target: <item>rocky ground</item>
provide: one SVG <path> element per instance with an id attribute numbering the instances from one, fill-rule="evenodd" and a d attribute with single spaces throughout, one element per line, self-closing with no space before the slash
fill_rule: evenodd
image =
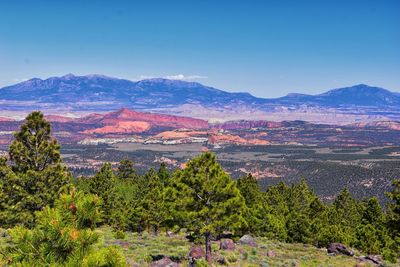
<path id="1" fill-rule="evenodd" d="M 223 239 L 222 241 L 216 241 L 212 242 L 213 266 L 259 266 L 263 267 L 272 266 L 312 267 L 322 266 L 326 267 L 333 266 L 343 267 L 366 266 L 399 266 L 395 264 L 390 264 L 382 261 L 380 257 L 364 255 L 358 251 L 345 248 L 349 251 L 355 252 L 353 256 L 344 255 L 349 253 L 344 252 L 341 247 L 335 246 L 334 248 L 339 250 L 336 255 L 324 248 L 317 248 L 309 245 L 301 244 L 289 244 L 271 240 L 264 238 L 254 238 L 246 236 L 238 240 Z M 179 266 L 189 266 L 190 261 L 195 261 L 197 266 L 207 266 L 204 257 L 204 251 L 202 247 L 188 241 L 183 234 L 171 234 L 161 233 L 157 236 L 146 233 L 139 235 L 135 233 L 127 233 L 123 239 L 116 239 L 110 228 L 102 228 L 98 229 L 104 237 L 100 246 L 109 245 L 114 245 L 122 247 L 129 266 L 150 266 L 154 267 Z"/>

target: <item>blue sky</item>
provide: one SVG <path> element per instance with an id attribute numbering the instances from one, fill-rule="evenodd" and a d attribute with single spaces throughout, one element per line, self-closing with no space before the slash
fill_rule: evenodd
<path id="1" fill-rule="evenodd" d="M 247 91 L 259 97 L 277 97 L 292 92 L 316 94 L 332 88 L 362 83 L 384 87 L 396 91 L 400 91 L 400 1 L 339 0 L 269 1 L 202 0 L 182 1 L 175 0 L 111 1 L 22 1 L 0 1 L 0 87 L 34 77 L 44 78 L 72 73 L 80 75 L 96 73 L 135 80 L 147 77 L 172 77 L 196 81 L 229 91 Z"/>

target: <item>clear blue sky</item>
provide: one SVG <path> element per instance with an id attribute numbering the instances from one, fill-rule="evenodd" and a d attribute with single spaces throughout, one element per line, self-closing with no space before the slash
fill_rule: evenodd
<path id="1" fill-rule="evenodd" d="M 33 77 L 44 78 L 72 73 L 81 75 L 96 73 L 135 80 L 145 77 L 164 77 L 182 74 L 186 78 L 229 91 L 247 91 L 259 97 L 272 97 L 281 96 L 291 92 L 318 93 L 329 89 L 361 83 L 380 86 L 400 92 L 400 1 L 368 0 L 307 1 L 205 0 L 179 1 L 175 0 L 111 1 L 28 1 L 11 0 L 0 2 L 0 87 Z"/>

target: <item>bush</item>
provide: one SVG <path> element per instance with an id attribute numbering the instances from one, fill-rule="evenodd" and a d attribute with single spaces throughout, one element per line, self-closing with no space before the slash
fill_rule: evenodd
<path id="1" fill-rule="evenodd" d="M 396 263 L 397 261 L 397 257 L 396 253 L 393 250 L 386 248 L 384 249 L 383 250 L 382 255 L 384 259 L 384 260 L 388 261 L 392 263 Z"/>
<path id="2" fill-rule="evenodd" d="M 91 253 L 83 259 L 81 267 L 103 266 L 112 267 L 126 266 L 126 261 L 122 254 L 120 250 L 115 247 L 106 247 L 108 248 L 103 248 L 95 252 Z"/>
<path id="3" fill-rule="evenodd" d="M 13 245 L 5 248 L 4 254 L 9 265 L 54 266 L 123 266 L 126 264 L 119 264 L 125 260 L 115 248 L 110 247 L 99 250 L 94 250 L 93 245 L 98 242 L 99 236 L 92 229 L 100 217 L 99 207 L 102 201 L 96 196 L 88 195 L 73 190 L 68 194 L 64 194 L 55 202 L 55 208 L 46 207 L 44 210 L 36 213 L 37 223 L 33 229 L 29 229 L 19 226 L 12 229 L 9 232 L 11 236 Z"/>
<path id="4" fill-rule="evenodd" d="M 124 231 L 120 230 L 116 230 L 115 232 L 114 230 L 114 238 L 119 239 L 125 239 L 126 237 L 126 235 Z"/>

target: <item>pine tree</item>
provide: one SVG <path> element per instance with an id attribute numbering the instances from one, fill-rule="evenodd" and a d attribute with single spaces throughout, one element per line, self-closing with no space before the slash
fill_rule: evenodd
<path id="1" fill-rule="evenodd" d="M 37 225 L 32 229 L 28 229 L 19 226 L 12 229 L 9 232 L 12 238 L 12 245 L 7 247 L 4 254 L 8 266 L 126 266 L 125 260 L 120 250 L 110 247 L 97 249 L 93 248 L 99 239 L 99 235 L 92 229 L 100 217 L 100 213 L 99 206 L 101 201 L 97 196 L 85 194 L 72 190 L 67 194 L 62 194 L 55 204 L 55 208 L 46 207 L 41 211 L 37 212 Z"/>
<path id="2" fill-rule="evenodd" d="M 388 210 L 387 215 L 388 219 L 387 220 L 388 229 L 391 235 L 391 236 L 395 242 L 396 252 L 400 254 L 400 180 L 394 180 L 393 183 L 393 188 L 391 192 L 387 193 L 387 195 L 391 201 L 388 206 Z"/>
<path id="3" fill-rule="evenodd" d="M 48 205 L 52 206 L 59 195 L 70 183 L 70 176 L 65 167 L 61 165 L 61 159 L 58 145 L 56 140 L 51 137 L 51 129 L 50 125 L 44 118 L 42 113 L 38 112 L 33 112 L 26 117 L 25 123 L 21 126 L 20 131 L 15 133 L 15 139 L 12 143 L 9 150 L 9 158 L 12 164 L 8 167 L 5 160 L 1 160 L 0 180 L 2 181 L 2 188 L 4 197 L 0 206 L 0 223 L 10 226 L 17 223 L 21 223 L 27 225 L 32 225 L 34 218 L 34 212 L 40 210 Z"/>
<path id="4" fill-rule="evenodd" d="M 363 225 L 364 224 L 370 224 L 379 227 L 383 227 L 385 223 L 385 219 L 383 211 L 378 199 L 375 197 L 373 197 L 369 199 L 364 204 L 362 208 L 362 212 L 361 217 Z"/>
<path id="5" fill-rule="evenodd" d="M 243 233 L 251 233 L 260 236 L 264 236 L 269 238 L 282 239 L 286 239 L 286 231 L 284 222 L 275 214 L 273 209 L 269 206 L 261 189 L 256 179 L 250 174 L 247 175 L 237 180 L 237 186 L 245 200 L 247 208 L 244 213 L 244 216 L 247 223 L 242 228 Z"/>
<path id="6" fill-rule="evenodd" d="M 291 197 L 287 198 L 289 211 L 286 222 L 288 234 L 288 242 L 299 242 L 306 243 L 310 241 L 311 235 L 311 223 L 313 218 L 310 217 L 310 207 L 314 200 L 317 197 L 314 193 L 309 187 L 305 179 L 303 179 L 298 183 L 292 185 L 290 189 L 290 196 Z"/>
<path id="7" fill-rule="evenodd" d="M 387 194 L 391 201 L 388 208 L 389 208 L 389 227 L 395 237 L 399 237 L 400 239 L 400 180 L 394 180 L 393 183 L 393 190 Z"/>
<path id="8" fill-rule="evenodd" d="M 165 187 L 166 186 L 167 186 L 169 182 L 169 180 L 171 176 L 168 170 L 167 166 L 163 161 L 160 165 L 158 172 L 158 176 Z"/>
<path id="9" fill-rule="evenodd" d="M 256 179 L 250 174 L 247 175 L 243 177 L 242 177 L 237 180 L 237 186 L 245 200 L 247 207 L 251 208 L 254 205 L 262 201 L 262 192 L 260 187 Z"/>
<path id="10" fill-rule="evenodd" d="M 336 227 L 330 228 L 337 231 L 331 233 L 335 235 L 336 240 L 334 241 L 344 243 L 348 245 L 354 245 L 356 242 L 356 233 L 355 229 L 360 226 L 361 218 L 361 208 L 357 200 L 354 199 L 348 190 L 349 189 L 344 189 L 335 199 L 330 210 L 329 215 L 329 222 Z"/>
<path id="11" fill-rule="evenodd" d="M 175 217 L 182 227 L 185 227 L 196 235 L 201 235 L 205 238 L 206 258 L 211 266 L 211 236 L 220 234 L 225 230 L 234 231 L 240 228 L 245 222 L 243 216 L 243 212 L 246 208 L 244 199 L 234 182 L 218 163 L 214 154 L 207 152 L 189 161 L 184 169 L 175 173 L 172 179 L 172 184 L 168 189 L 166 196 L 170 198 L 174 206 L 175 213 Z"/>
<path id="12" fill-rule="evenodd" d="M 134 167 L 134 165 L 132 161 L 128 159 L 124 159 L 120 161 L 117 172 L 116 176 L 120 179 L 136 179 L 137 177 L 136 171 Z"/>
<path id="13" fill-rule="evenodd" d="M 321 201 L 317 196 L 311 203 L 308 213 L 311 222 L 310 225 L 310 235 L 309 242 L 314 245 L 318 247 L 326 246 L 333 242 L 327 241 L 323 236 L 324 232 L 329 226 L 329 220 L 328 216 L 329 212 L 328 213 L 329 208 L 325 205 Z"/>
<path id="14" fill-rule="evenodd" d="M 142 215 L 142 219 L 145 225 L 148 229 L 153 231 L 154 234 L 158 234 L 159 228 L 163 221 L 165 217 L 164 198 L 163 189 L 164 191 L 164 186 L 161 180 L 153 168 L 151 168 L 144 176 L 147 185 L 144 191 L 144 195 L 141 201 Z"/>
<path id="15" fill-rule="evenodd" d="M 117 195 L 116 190 L 116 178 L 113 172 L 112 167 L 110 163 L 105 163 L 100 170 L 95 176 L 91 178 L 89 183 L 90 187 L 89 186 L 90 193 L 98 195 L 102 200 L 101 210 L 102 210 L 104 217 L 104 222 L 108 224 L 115 224 L 122 223 L 120 217 L 122 216 L 120 213 L 122 207 L 119 206 L 120 202 Z"/>
<path id="16" fill-rule="evenodd" d="M 290 189 L 285 183 L 281 182 L 274 186 L 270 186 L 267 190 L 265 194 L 266 200 L 269 206 L 273 209 L 275 213 L 283 217 L 286 217 L 289 212 L 289 209 L 287 200 L 290 196 Z"/>
<path id="17" fill-rule="evenodd" d="M 41 172 L 46 169 L 46 167 L 59 164 L 61 162 L 61 158 L 57 141 L 51 137 L 51 128 L 50 123 L 45 120 L 43 114 L 37 111 L 28 115 L 25 120 L 25 123 L 21 126 L 20 131 L 14 134 L 15 139 L 10 146 L 9 153 L 10 160 L 14 163 L 14 169 L 18 172 L 26 173 L 28 170 Z"/>

